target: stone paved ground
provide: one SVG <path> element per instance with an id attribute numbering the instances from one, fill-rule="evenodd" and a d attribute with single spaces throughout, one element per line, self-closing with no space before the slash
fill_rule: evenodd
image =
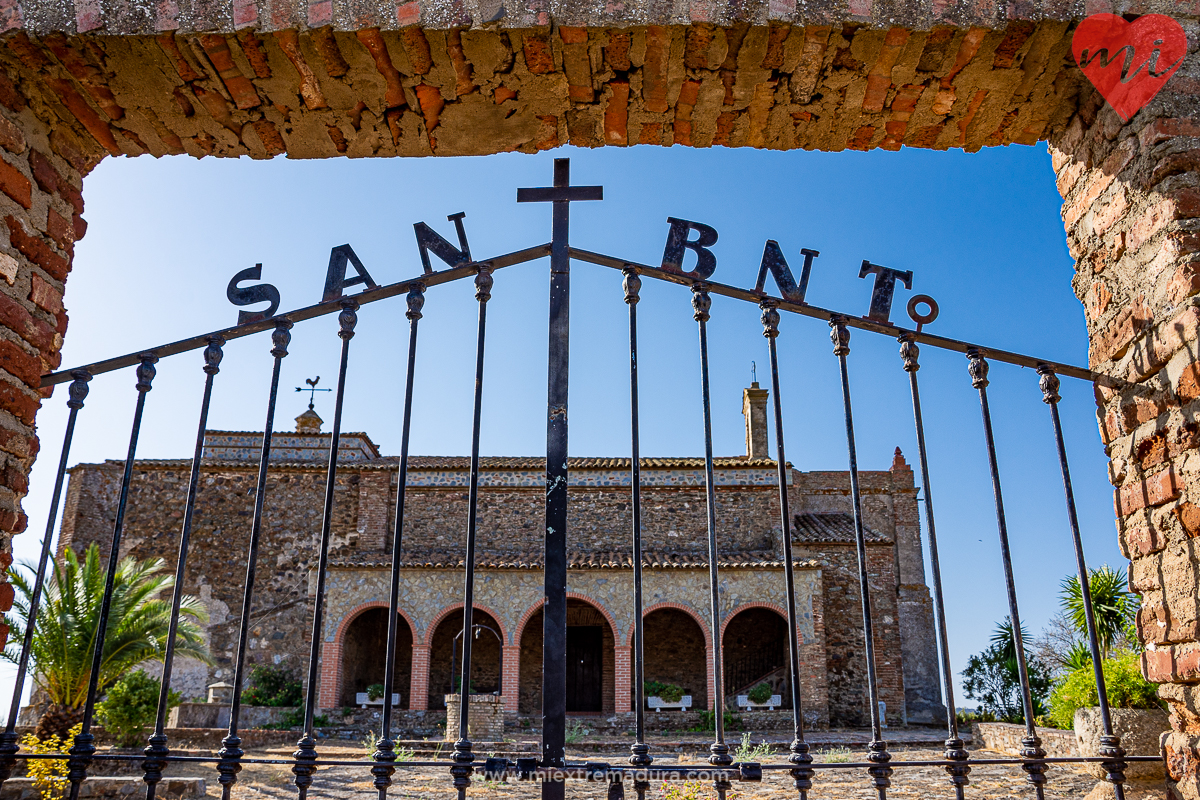
<path id="1" fill-rule="evenodd" d="M 247 765 L 233 793 L 234 800 L 283 800 L 296 797 L 291 772 L 285 766 Z M 974 769 L 967 797 L 985 800 L 1004 800 L 1034 797 L 1021 772 L 1010 767 L 980 766 Z M 361 767 L 342 767 L 319 770 L 309 797 L 338 799 L 376 797 L 369 773 Z M 447 768 L 416 768 L 398 773 L 389 797 L 410 800 L 433 798 L 452 800 L 454 793 Z M 954 794 L 944 772 L 934 767 L 897 771 L 888 798 L 952 798 Z M 812 800 L 874 800 L 876 796 L 862 770 L 834 769 L 819 773 Z M 1083 798 L 1095 785 L 1095 780 L 1071 768 L 1052 768 L 1046 794 L 1047 798 Z M 737 784 L 732 800 L 780 800 L 797 797 L 788 777 L 776 774 L 760 784 Z M 484 800 L 515 800 L 538 797 L 537 787 L 528 784 L 488 782 L 478 778 L 467 796 Z M 606 797 L 606 786 L 577 781 L 568 787 L 568 797 L 602 800 Z M 940 757 L 940 750 L 911 748 L 896 751 L 896 760 L 920 760 Z M 329 757 L 346 758 L 362 757 L 362 749 L 326 747 L 323 752 Z M 615 749 L 611 755 L 571 754 L 571 760 L 618 761 L 620 751 Z M 663 757 L 663 763 L 702 764 L 700 754 Z M 210 768 L 194 768 L 193 774 L 209 775 L 208 796 L 219 797 L 220 792 Z M 652 800 L 666 800 L 661 786 L 656 786 L 648 797 Z M 862 753 L 857 747 L 848 755 L 856 761 L 861 760 Z M 975 750 L 976 757 L 994 757 L 998 754 Z M 703 800 L 715 795 L 709 789 L 694 799 Z M 846 759 L 844 749 L 832 757 Z"/>

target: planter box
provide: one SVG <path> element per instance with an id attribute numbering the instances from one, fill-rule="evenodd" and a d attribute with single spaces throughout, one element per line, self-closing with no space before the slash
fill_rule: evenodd
<path id="1" fill-rule="evenodd" d="M 763 710 L 772 711 L 781 706 L 781 696 L 777 694 L 771 696 L 767 702 L 763 703 L 752 703 L 747 695 L 737 695 L 737 705 L 742 708 L 748 711 L 757 710 Z"/>
<path id="2" fill-rule="evenodd" d="M 1110 712 L 1114 734 L 1120 737 L 1122 747 L 1128 755 L 1146 755 L 1161 756 L 1160 736 L 1170 728 L 1167 712 L 1160 709 L 1122 709 L 1112 708 Z M 1074 714 L 1074 730 L 1081 756 L 1090 757 L 1099 756 L 1100 738 L 1102 734 L 1101 718 L 1098 708 L 1080 708 Z M 1159 781 L 1165 778 L 1165 761 L 1132 763 L 1126 765 L 1125 774 L 1128 779 L 1136 781 Z M 1095 777 L 1103 779 L 1106 774 L 1099 763 L 1089 763 L 1085 768 Z"/>
<path id="3" fill-rule="evenodd" d="M 657 696 L 652 696 L 647 699 L 648 706 L 656 712 L 663 710 L 675 710 L 686 711 L 691 707 L 693 699 L 691 695 L 684 695 L 677 703 L 670 703 Z"/>
<path id="4" fill-rule="evenodd" d="M 362 709 L 371 706 L 382 706 L 384 701 L 382 696 L 373 700 L 369 698 L 368 693 L 356 693 L 356 701 Z M 392 705 L 394 709 L 400 705 L 400 695 L 397 693 L 392 693 Z"/>

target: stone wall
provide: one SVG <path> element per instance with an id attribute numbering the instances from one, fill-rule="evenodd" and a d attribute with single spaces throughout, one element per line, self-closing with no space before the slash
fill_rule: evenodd
<path id="1" fill-rule="evenodd" d="M 971 723 L 972 747 L 986 749 L 1013 756 L 1020 756 L 1022 747 L 1021 740 L 1026 734 L 1025 726 L 1006 723 L 976 723 Z M 1080 755 L 1074 731 L 1049 728 L 1035 728 L 1048 757 L 1070 757 Z"/>
<path id="2" fill-rule="evenodd" d="M 468 724 L 468 735 L 472 742 L 484 742 L 495 743 L 504 741 L 504 722 L 505 714 L 502 698 L 497 695 L 469 695 Z M 459 737 L 460 713 L 460 694 L 447 694 L 442 701 L 446 709 L 446 741 L 456 741 Z"/>

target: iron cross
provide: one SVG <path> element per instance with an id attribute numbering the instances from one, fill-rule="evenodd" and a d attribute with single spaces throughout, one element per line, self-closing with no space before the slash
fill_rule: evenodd
<path id="1" fill-rule="evenodd" d="M 569 204 L 574 201 L 603 200 L 603 191 L 601 186 L 570 186 L 569 159 L 555 159 L 553 188 L 518 188 L 517 202 L 553 202 L 548 362 L 547 468 L 546 479 L 545 533 L 543 692 L 543 766 L 565 766 L 566 627 L 567 456 L 568 425 L 567 418 L 569 358 Z M 565 787 L 561 782 L 547 781 L 542 783 L 542 800 L 563 800 Z"/>

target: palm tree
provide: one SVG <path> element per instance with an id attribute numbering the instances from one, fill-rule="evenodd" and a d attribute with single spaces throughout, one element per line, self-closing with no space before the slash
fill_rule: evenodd
<path id="1" fill-rule="evenodd" d="M 82 720 L 106 575 L 95 543 L 88 547 L 83 562 L 68 548 L 60 561 L 55 561 L 43 593 L 31 647 L 31 673 L 50 701 L 35 732 L 41 738 L 53 732 L 63 736 L 73 724 Z M 173 576 L 163 573 L 165 563 L 161 558 L 139 561 L 130 557 L 120 560 L 116 571 L 98 684 L 101 694 L 124 674 L 147 660 L 162 660 L 166 647 L 171 608 L 169 593 L 175 584 Z M 196 658 L 205 662 L 211 661 L 201 626 L 208 618 L 203 604 L 193 596 L 182 597 L 175 647 L 176 656 Z M 13 633 L 2 656 L 15 664 L 29 619 L 33 568 L 26 563 L 23 570 L 10 570 L 10 580 L 18 592 L 11 614 L 2 617 Z"/>
<path id="2" fill-rule="evenodd" d="M 1137 596 L 1128 590 L 1125 571 L 1105 565 L 1089 572 L 1089 584 L 1097 638 L 1102 658 L 1108 658 L 1112 648 L 1123 636 L 1139 606 Z M 1060 594 L 1062 607 L 1071 623 L 1078 633 L 1086 637 L 1087 631 L 1085 609 L 1081 587 L 1077 576 L 1071 575 L 1062 581 Z"/>

